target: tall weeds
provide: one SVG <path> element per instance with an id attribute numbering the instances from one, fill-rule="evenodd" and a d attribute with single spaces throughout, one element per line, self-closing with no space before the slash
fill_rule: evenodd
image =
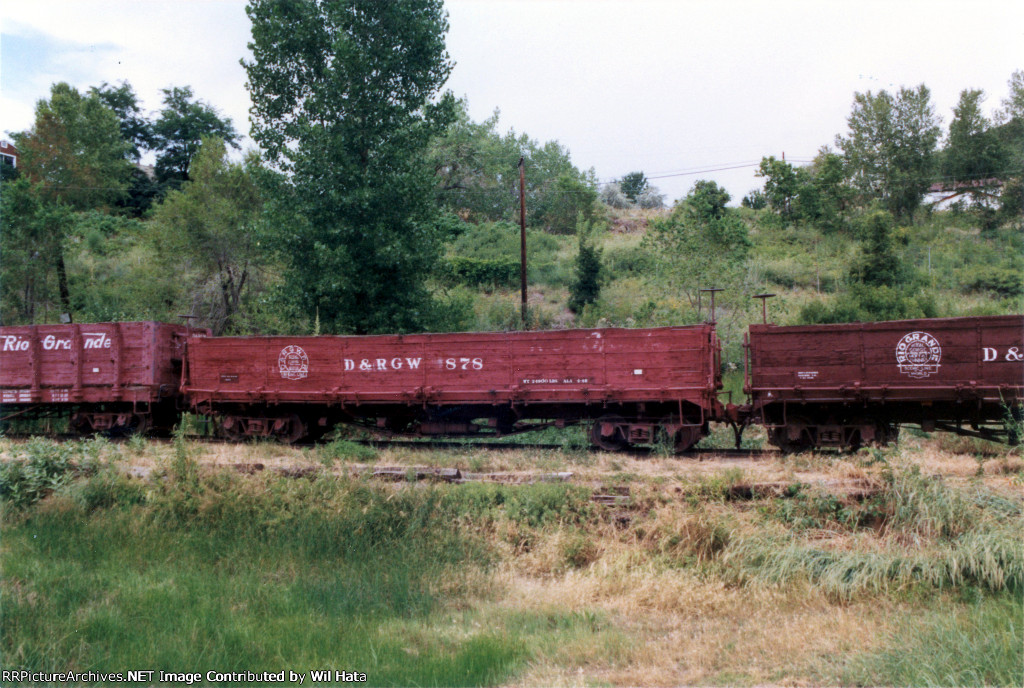
<path id="1" fill-rule="evenodd" d="M 883 488 L 875 497 L 855 507 L 825 511 L 829 514 L 841 514 L 835 525 L 841 528 L 857 528 L 872 522 L 880 523 L 877 531 L 852 532 L 845 548 L 827 548 L 796 533 L 768 536 L 757 534 L 735 539 L 720 558 L 724 576 L 736 582 L 778 584 L 800 579 L 809 581 L 832 595 L 846 599 L 856 594 L 897 590 L 920 584 L 941 588 L 975 586 L 994 592 L 1024 590 L 1024 555 L 1020 536 L 1022 523 L 1020 503 L 994 495 L 979 488 L 967 493 L 951 489 L 939 480 L 922 476 L 917 469 L 887 473 Z"/>

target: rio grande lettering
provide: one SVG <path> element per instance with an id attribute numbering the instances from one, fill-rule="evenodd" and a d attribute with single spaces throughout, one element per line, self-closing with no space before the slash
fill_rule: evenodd
<path id="1" fill-rule="evenodd" d="M 1 338 L 0 351 L 7 352 L 19 352 L 28 351 L 30 347 L 30 340 L 17 335 L 6 335 Z M 82 349 L 111 349 L 111 340 L 106 333 L 83 333 Z M 42 348 L 47 351 L 60 350 L 71 350 L 73 339 L 60 339 L 53 335 L 46 335 L 41 341 Z"/>

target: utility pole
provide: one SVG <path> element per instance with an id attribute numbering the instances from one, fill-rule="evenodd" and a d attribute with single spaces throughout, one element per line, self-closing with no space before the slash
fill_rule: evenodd
<path id="1" fill-rule="evenodd" d="M 527 274 L 526 233 L 525 204 L 525 173 L 524 158 L 521 157 L 518 164 L 520 176 L 520 214 L 521 236 L 521 311 L 522 329 L 527 329 Z"/>

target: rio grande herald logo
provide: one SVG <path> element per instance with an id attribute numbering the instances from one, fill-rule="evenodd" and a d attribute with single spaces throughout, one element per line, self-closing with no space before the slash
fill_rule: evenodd
<path id="1" fill-rule="evenodd" d="M 278 363 L 281 376 L 286 379 L 293 380 L 299 380 L 307 377 L 308 373 L 308 358 L 304 350 L 300 346 L 291 345 L 282 349 L 279 356 Z"/>
<path id="2" fill-rule="evenodd" d="M 896 359 L 900 372 L 908 375 L 912 378 L 918 379 L 925 378 L 939 371 L 941 356 L 941 348 L 936 338 L 925 332 L 917 331 L 905 335 L 898 343 L 896 349 Z"/>

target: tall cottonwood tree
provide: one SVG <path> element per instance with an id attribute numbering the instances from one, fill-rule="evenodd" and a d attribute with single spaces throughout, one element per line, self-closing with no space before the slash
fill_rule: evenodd
<path id="1" fill-rule="evenodd" d="M 139 164 L 144 153 L 153 149 L 155 142 L 152 124 L 144 115 L 133 87 L 125 80 L 118 87 L 104 82 L 98 87 L 91 87 L 90 93 L 96 96 L 117 115 L 123 139 L 127 142 L 126 156 L 133 165 L 129 187 L 125 196 L 118 200 L 117 205 L 130 215 L 140 219 L 151 207 L 161 190 L 160 186 Z"/>
<path id="2" fill-rule="evenodd" d="M 1024 120 L 1024 70 L 1015 70 L 1008 81 L 1008 93 L 1001 103 L 1001 108 L 995 113 L 995 120 L 997 124 L 1003 124 L 1014 119 Z"/>
<path id="3" fill-rule="evenodd" d="M 432 103 L 453 68 L 443 42 L 449 25 L 441 0 L 308 0 L 251 0 L 246 10 L 252 22 L 252 61 L 244 61 L 254 105 L 251 110 L 252 134 L 274 166 L 285 172 L 291 222 L 281 228 L 278 245 L 289 267 L 285 282 L 292 302 L 310 318 L 317 313 L 322 330 L 330 332 L 410 331 L 427 325 L 432 302 L 425 282 L 440 254 L 433 172 L 424 158 L 432 138 L 453 119 L 457 102 L 449 93 Z"/>
<path id="4" fill-rule="evenodd" d="M 849 134 L 836 139 L 837 146 L 842 150 L 853 184 L 867 196 L 881 199 L 886 208 L 898 218 L 908 219 L 918 207 L 930 183 L 934 168 L 936 147 L 940 136 L 939 120 L 931 103 L 929 88 L 922 84 L 915 88 L 901 87 L 895 97 L 884 90 L 875 95 L 871 91 L 855 94 L 853 107 L 848 120 Z"/>
<path id="5" fill-rule="evenodd" d="M 1006 160 L 1004 176 L 1013 176 L 1017 178 L 1012 184 L 1019 203 L 1020 191 L 1024 177 L 1024 70 L 1016 70 L 1008 81 L 1008 94 L 1001 102 L 1001 106 L 995 113 L 994 120 L 997 126 L 994 131 L 1005 150 Z"/>
<path id="6" fill-rule="evenodd" d="M 90 94 L 98 97 L 118 118 L 122 136 L 129 145 L 125 155 L 133 162 L 138 163 L 144 151 L 151 150 L 154 144 L 152 125 L 144 116 L 134 89 L 126 80 L 116 87 L 105 82 L 98 87 L 91 87 Z"/>

